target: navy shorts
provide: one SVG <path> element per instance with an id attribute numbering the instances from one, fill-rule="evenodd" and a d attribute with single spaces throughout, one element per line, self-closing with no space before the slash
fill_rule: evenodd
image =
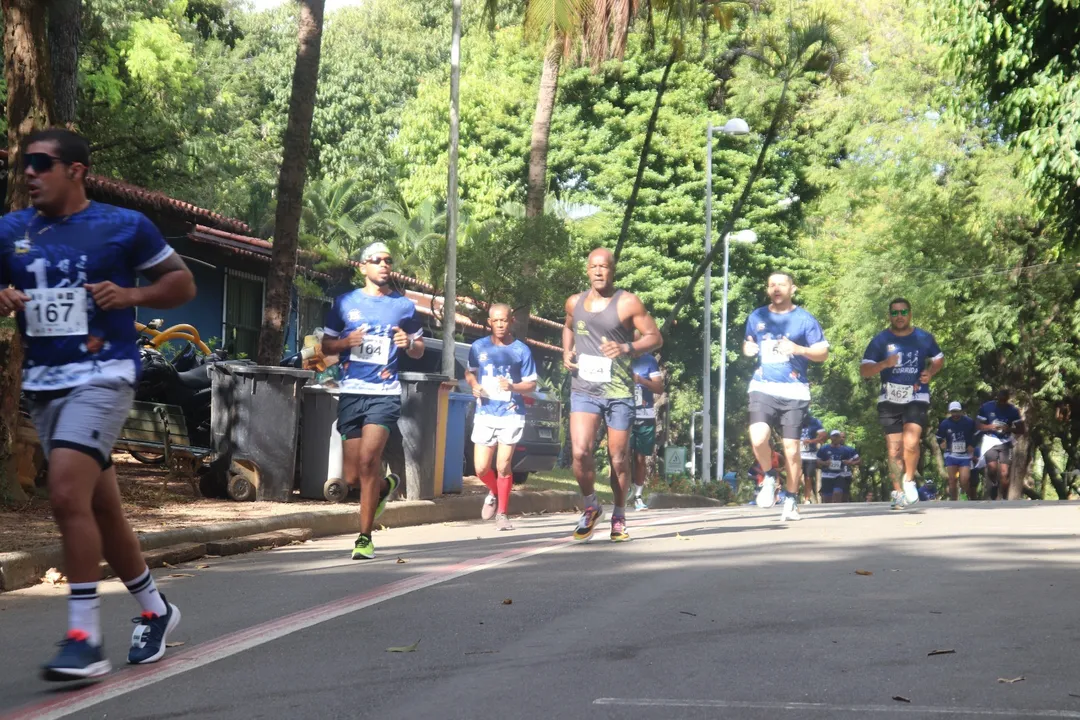
<path id="1" fill-rule="evenodd" d="M 852 480 L 852 477 L 848 476 L 824 477 L 824 475 L 821 480 L 821 486 L 820 495 L 831 495 L 835 493 L 840 493 L 849 492 Z"/>
<path id="2" fill-rule="evenodd" d="M 603 416 L 605 422 L 609 430 L 626 431 L 630 429 L 635 419 L 634 397 L 620 398 L 607 398 L 588 395 L 581 393 L 571 392 L 571 413 L 579 412 Z"/>
<path id="3" fill-rule="evenodd" d="M 944 457 L 944 463 L 946 467 L 956 467 L 971 468 L 972 462 L 968 456 L 954 456 L 946 454 Z"/>
<path id="4" fill-rule="evenodd" d="M 379 425 L 390 431 L 400 418 L 402 404 L 400 395 L 381 395 L 341 394 L 339 397 L 337 426 L 343 440 L 356 439 L 362 436 L 363 427 L 367 425 Z"/>

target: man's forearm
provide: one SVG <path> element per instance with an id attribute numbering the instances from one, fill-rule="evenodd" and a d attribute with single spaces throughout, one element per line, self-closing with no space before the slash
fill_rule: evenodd
<path id="1" fill-rule="evenodd" d="M 347 337 L 342 337 L 332 338 L 324 335 L 321 343 L 321 347 L 323 355 L 338 355 L 347 350 L 349 346 Z"/>
<path id="2" fill-rule="evenodd" d="M 413 359 L 418 359 L 423 356 L 425 349 L 423 338 L 419 338 L 414 340 L 411 346 L 406 350 L 406 354 Z"/>
<path id="3" fill-rule="evenodd" d="M 191 273 L 185 268 L 171 271 L 160 276 L 149 285 L 132 288 L 133 306 L 154 309 L 166 310 L 175 308 L 188 302 L 194 298 L 196 293 L 196 287 Z"/>

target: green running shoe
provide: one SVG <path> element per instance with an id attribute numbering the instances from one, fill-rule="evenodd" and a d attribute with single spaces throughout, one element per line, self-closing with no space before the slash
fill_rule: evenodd
<path id="1" fill-rule="evenodd" d="M 389 497 L 396 491 L 400 484 L 400 478 L 395 474 L 391 473 L 386 478 L 388 484 L 388 488 L 385 492 L 380 494 L 379 502 L 375 512 L 375 518 L 378 518 L 384 511 Z"/>
<path id="2" fill-rule="evenodd" d="M 375 550 L 373 542 L 369 535 L 361 534 L 356 539 L 352 553 L 352 560 L 367 560 L 374 559 L 375 555 Z"/>

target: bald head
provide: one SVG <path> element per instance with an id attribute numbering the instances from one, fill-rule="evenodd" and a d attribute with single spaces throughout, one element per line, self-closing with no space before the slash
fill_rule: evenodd
<path id="1" fill-rule="evenodd" d="M 615 268 L 615 261 L 613 253 L 605 248 L 597 248 L 589 254 L 587 266 L 587 273 L 592 289 L 600 294 L 609 295 L 614 288 Z"/>
<path id="2" fill-rule="evenodd" d="M 493 337 L 500 342 L 513 339 L 510 332 L 513 316 L 513 312 L 509 305 L 504 303 L 496 303 L 489 306 L 488 318 Z"/>

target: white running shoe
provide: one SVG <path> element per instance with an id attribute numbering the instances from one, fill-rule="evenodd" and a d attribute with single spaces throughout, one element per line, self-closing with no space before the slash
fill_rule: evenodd
<path id="1" fill-rule="evenodd" d="M 482 507 L 481 518 L 486 521 L 495 516 L 497 507 L 497 499 L 495 495 L 489 492 Z"/>
<path id="2" fill-rule="evenodd" d="M 798 511 L 795 498 L 789 496 L 784 499 L 781 517 L 781 521 L 799 521 L 801 517 Z"/>
<path id="3" fill-rule="evenodd" d="M 919 498 L 918 489 L 914 481 L 910 480 L 905 480 L 903 483 L 903 493 L 908 505 L 914 504 L 919 502 Z"/>
<path id="4" fill-rule="evenodd" d="M 762 486 L 756 497 L 756 503 L 758 507 L 765 508 L 770 508 L 775 504 L 776 494 L 776 478 L 770 474 L 766 474 L 762 483 Z"/>

